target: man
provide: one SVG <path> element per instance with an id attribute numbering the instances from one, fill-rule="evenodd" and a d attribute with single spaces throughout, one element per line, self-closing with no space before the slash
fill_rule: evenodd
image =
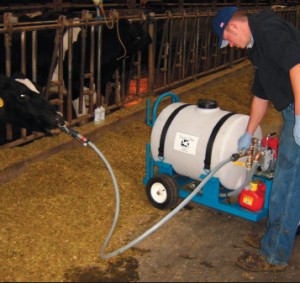
<path id="1" fill-rule="evenodd" d="M 252 89 L 253 97 L 249 121 L 245 132 L 238 141 L 238 151 L 245 151 L 250 147 L 252 136 L 266 113 L 270 101 L 278 111 L 282 112 L 283 124 L 280 139 L 278 156 L 269 203 L 269 213 L 265 232 L 260 243 L 259 253 L 246 252 L 237 259 L 236 263 L 244 269 L 252 271 L 282 271 L 286 269 L 292 253 L 295 237 L 300 217 L 300 31 L 268 9 L 256 14 L 247 15 L 236 7 L 225 7 L 219 11 L 213 20 L 213 29 L 218 36 L 220 49 L 227 46 L 241 48 L 246 48 L 249 52 L 249 57 L 255 68 L 255 76 Z"/>

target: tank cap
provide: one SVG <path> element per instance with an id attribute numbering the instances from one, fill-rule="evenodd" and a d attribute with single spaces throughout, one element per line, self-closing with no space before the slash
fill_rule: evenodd
<path id="1" fill-rule="evenodd" d="M 216 101 L 215 100 L 211 100 L 199 99 L 198 103 L 198 107 L 204 109 L 214 109 L 218 107 L 218 105 Z"/>

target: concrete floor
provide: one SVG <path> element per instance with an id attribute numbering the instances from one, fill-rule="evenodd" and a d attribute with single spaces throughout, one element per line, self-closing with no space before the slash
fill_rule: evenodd
<path id="1" fill-rule="evenodd" d="M 140 278 L 139 282 L 250 282 L 299 282 L 300 278 L 300 258 L 299 254 L 300 244 L 300 236 L 296 237 L 294 252 L 287 271 L 280 273 L 260 272 L 256 273 L 243 270 L 234 264 L 236 259 L 243 251 L 255 251 L 255 249 L 248 246 L 242 241 L 242 236 L 252 232 L 257 233 L 264 231 L 264 221 L 254 222 L 206 207 L 192 202 L 188 207 L 183 209 L 168 222 L 147 238 L 136 247 L 150 251 L 148 253 L 138 257 L 139 265 L 138 271 Z"/>

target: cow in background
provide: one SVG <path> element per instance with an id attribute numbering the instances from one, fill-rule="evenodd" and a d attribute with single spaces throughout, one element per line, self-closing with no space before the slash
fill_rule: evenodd
<path id="1" fill-rule="evenodd" d="M 18 73 L 9 78 L 1 74 L 0 75 L 0 111 L 1 133 L 5 128 L 5 124 L 8 123 L 15 127 L 25 128 L 30 131 L 42 132 L 48 135 L 53 135 L 52 130 L 58 128 L 58 126 L 64 124 L 64 119 L 62 115 L 56 111 L 55 107 L 48 102 L 40 93 L 40 91 L 37 86 L 28 79 L 22 73 Z M 1 135 L 1 144 L 5 143 L 3 138 Z"/>
<path id="2" fill-rule="evenodd" d="M 102 47 L 101 84 L 101 93 L 104 97 L 107 82 L 112 81 L 114 72 L 120 65 L 123 58 L 127 58 L 139 51 L 150 43 L 151 39 L 149 35 L 143 28 L 142 24 L 121 19 L 115 24 L 113 29 L 108 28 L 105 24 L 103 27 Z M 43 88 L 47 85 L 48 77 L 54 75 L 49 73 L 54 47 L 56 30 L 52 29 L 46 29 L 37 31 L 37 74 L 36 83 Z M 80 92 L 80 86 L 81 50 L 82 46 L 81 37 L 81 29 L 75 27 L 72 31 L 76 33 L 77 42 L 73 42 L 73 60 L 72 83 L 72 100 L 76 100 L 79 96 Z M 12 73 L 21 71 L 21 38 L 19 33 L 13 33 L 11 48 L 12 60 L 11 65 Z M 26 40 L 26 75 L 33 80 L 32 76 L 32 33 L 28 33 Z M 85 73 L 89 73 L 91 36 L 90 29 L 87 29 L 85 56 L 86 56 L 84 70 Z M 5 73 L 5 63 L 4 34 L 0 34 L 0 73 Z M 68 60 L 68 50 L 64 57 L 64 64 L 63 76 L 65 87 L 68 88 L 68 72 L 67 68 Z M 47 16 L 43 15 L 35 18 L 28 18 L 28 22 L 36 21 L 53 20 L 57 15 Z M 94 82 L 97 82 L 97 73 L 95 73 Z M 95 44 L 97 44 L 97 31 L 96 34 Z M 22 17 L 22 21 L 26 21 L 26 17 Z M 96 58 L 94 65 L 97 66 Z M 94 53 L 97 54 L 97 48 Z"/>
<path id="3" fill-rule="evenodd" d="M 150 35 L 144 30 L 143 26 L 140 22 L 136 22 L 125 19 L 121 19 L 114 23 L 113 28 L 110 28 L 106 25 L 103 26 L 102 35 L 101 71 L 101 87 L 100 91 L 103 97 L 105 96 L 107 83 L 113 81 L 113 77 L 116 69 L 120 67 L 123 59 L 127 59 L 127 62 L 132 63 L 130 60 L 134 54 L 146 48 L 152 41 Z M 82 42 L 81 40 L 77 40 L 73 45 L 73 55 L 72 90 L 73 98 L 79 97 L 80 91 L 80 77 Z M 85 62 L 84 73 L 90 73 L 91 45 L 91 31 L 88 29 L 86 33 Z M 94 82 L 97 83 L 97 59 L 98 37 L 98 33 L 95 31 L 95 38 L 94 42 L 95 46 L 95 69 Z M 68 79 L 67 60 L 64 60 L 64 78 L 67 89 L 68 87 Z M 81 31 L 77 38 L 81 38 Z M 88 80 L 87 78 L 84 85 L 87 85 Z M 67 58 L 68 52 L 67 50 L 66 56 Z"/>

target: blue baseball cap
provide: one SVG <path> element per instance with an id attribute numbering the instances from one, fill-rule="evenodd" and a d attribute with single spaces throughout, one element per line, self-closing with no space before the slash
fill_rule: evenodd
<path id="1" fill-rule="evenodd" d="M 214 31 L 217 35 L 219 40 L 218 44 L 219 48 L 222 48 L 227 46 L 228 45 L 228 41 L 227 40 L 223 40 L 223 36 L 224 30 L 226 27 L 232 16 L 238 9 L 237 7 L 227 7 L 223 8 L 217 13 L 213 19 L 213 27 Z"/>

